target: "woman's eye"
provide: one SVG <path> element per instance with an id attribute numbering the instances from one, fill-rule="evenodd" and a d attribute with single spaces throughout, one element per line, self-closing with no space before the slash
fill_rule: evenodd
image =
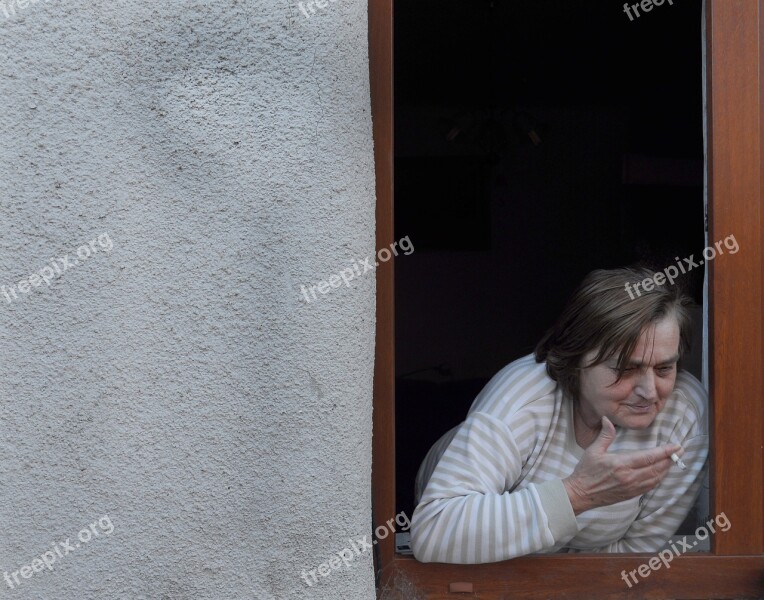
<path id="1" fill-rule="evenodd" d="M 663 367 L 659 367 L 657 370 L 660 375 L 666 375 L 670 374 L 673 370 L 673 366 L 667 366 Z"/>
<path id="2" fill-rule="evenodd" d="M 627 367 L 623 370 L 624 374 L 628 374 L 633 372 L 635 371 L 635 367 Z M 618 367 L 611 367 L 612 370 L 616 373 L 620 372 L 619 371 Z"/>

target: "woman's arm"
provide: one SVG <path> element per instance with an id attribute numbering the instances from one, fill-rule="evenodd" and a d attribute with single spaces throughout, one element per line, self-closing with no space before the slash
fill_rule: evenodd
<path id="1" fill-rule="evenodd" d="M 658 486 L 643 497 L 643 505 L 638 516 L 622 538 L 608 545 L 593 549 L 580 550 L 585 552 L 656 552 L 662 548 L 683 522 L 697 498 L 707 470 L 708 435 L 699 435 L 681 442 L 685 451 L 682 459 L 688 467 L 687 471 L 681 471 L 676 465 Z"/>
<path id="2" fill-rule="evenodd" d="M 423 562 L 438 562 L 467 564 L 495 562 L 548 549 L 575 536 L 578 526 L 562 481 L 556 479 L 508 493 L 520 476 L 523 460 L 511 431 L 504 423 L 485 413 L 473 412 L 466 420 L 441 458 L 412 517 L 412 548 L 417 559 Z"/>

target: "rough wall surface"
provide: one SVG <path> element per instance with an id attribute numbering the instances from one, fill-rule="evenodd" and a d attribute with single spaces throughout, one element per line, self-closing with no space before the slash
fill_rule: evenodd
<path id="1" fill-rule="evenodd" d="M 313 285 L 374 252 L 374 181 L 368 77 L 366 3 L 362 0 L 336 0 L 307 17 L 296 3 L 265 0 L 111 2 L 7 0 L 0 12 L 2 40 L 0 146 L 0 365 L 0 597 L 26 599 L 373 599 L 372 555 L 366 551 L 309 587 L 301 576 L 370 531 L 371 394 L 374 334 L 374 276 L 371 272 L 306 302 L 300 284 Z"/>

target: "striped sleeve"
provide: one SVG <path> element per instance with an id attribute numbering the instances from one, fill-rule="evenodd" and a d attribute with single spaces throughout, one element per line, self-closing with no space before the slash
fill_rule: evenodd
<path id="1" fill-rule="evenodd" d="M 621 539 L 602 547 L 585 551 L 590 552 L 656 552 L 662 548 L 683 522 L 697 498 L 708 468 L 707 460 L 709 443 L 705 413 L 707 394 L 701 383 L 686 372 L 677 381 L 673 405 L 663 410 L 663 426 L 666 430 L 665 442 L 679 442 L 685 450 L 682 459 L 688 468 L 685 472 L 673 465 L 661 483 L 643 497 L 642 507 L 636 519 Z"/>
<path id="2" fill-rule="evenodd" d="M 438 462 L 456 434 L 460 426 L 456 426 L 447 432 L 437 440 L 435 444 L 431 447 L 420 466 L 415 479 L 415 504 L 419 504 L 426 485 L 430 478 Z"/>
<path id="3" fill-rule="evenodd" d="M 540 484 L 532 483 L 523 489 L 510 492 L 521 471 L 524 459 L 509 427 L 491 415 L 477 411 L 472 413 L 460 427 L 435 468 L 412 518 L 411 530 L 413 552 L 418 561 L 470 564 L 500 561 L 536 552 L 542 552 L 573 537 L 579 531 L 576 519 L 561 480 L 551 479 Z"/>

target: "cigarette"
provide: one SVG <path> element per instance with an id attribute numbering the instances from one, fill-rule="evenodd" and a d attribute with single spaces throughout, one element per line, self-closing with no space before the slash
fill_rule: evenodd
<path id="1" fill-rule="evenodd" d="M 676 453 L 672 453 L 671 457 L 670 457 L 673 462 L 682 470 L 687 470 L 687 468 L 685 464 L 679 457 Z"/>

